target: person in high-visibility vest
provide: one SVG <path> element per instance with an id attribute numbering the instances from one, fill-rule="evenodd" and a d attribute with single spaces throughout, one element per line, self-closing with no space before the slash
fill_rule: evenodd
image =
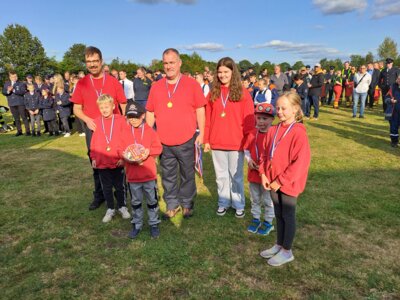
<path id="1" fill-rule="evenodd" d="M 334 76 L 332 77 L 331 81 L 333 85 L 333 91 L 335 95 L 335 97 L 333 105 L 334 108 L 337 109 L 339 108 L 339 102 L 342 92 L 343 89 L 342 84 L 343 80 L 342 78 L 342 74 L 340 70 L 339 70 L 337 71 L 336 71 Z"/>

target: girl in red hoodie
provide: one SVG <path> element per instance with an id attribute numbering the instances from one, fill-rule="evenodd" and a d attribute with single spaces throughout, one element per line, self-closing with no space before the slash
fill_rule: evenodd
<path id="1" fill-rule="evenodd" d="M 248 91 L 241 86 L 240 74 L 234 61 L 230 57 L 226 57 L 219 60 L 217 67 L 217 76 L 213 83 L 213 87 L 207 98 L 205 134 L 204 139 L 205 146 L 204 151 L 207 152 L 212 149 L 212 155 L 218 190 L 218 207 L 217 214 L 223 216 L 226 212 L 228 208 L 232 206 L 236 211 L 236 217 L 240 218 L 244 217 L 244 209 L 245 205 L 243 168 L 244 158 L 243 145 L 247 135 L 255 128 L 254 108 L 252 99 Z"/>
<path id="2" fill-rule="evenodd" d="M 271 248 L 263 251 L 259 254 L 265 258 L 269 258 L 268 263 L 273 266 L 279 266 L 294 260 L 291 249 L 295 233 L 295 210 L 298 195 L 304 190 L 307 178 L 310 161 L 310 149 L 305 127 L 301 122 L 303 117 L 303 113 L 301 109 L 301 98 L 297 93 L 291 92 L 286 92 L 278 100 L 276 106 L 277 115 L 280 121 L 278 125 L 271 127 L 267 134 L 265 141 L 265 151 L 260 164 L 259 170 L 264 188 L 271 191 L 271 197 L 273 201 L 276 220 L 277 234 L 277 243 Z"/>

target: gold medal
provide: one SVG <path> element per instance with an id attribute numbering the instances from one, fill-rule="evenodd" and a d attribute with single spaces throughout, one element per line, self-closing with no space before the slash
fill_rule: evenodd
<path id="1" fill-rule="evenodd" d="M 108 152 L 111 150 L 110 146 L 107 146 L 106 149 L 107 153 Z"/>
<path id="2" fill-rule="evenodd" d="M 223 119 L 226 115 L 227 114 L 223 111 L 221 114 L 221 116 Z"/>
<path id="3" fill-rule="evenodd" d="M 168 109 L 169 108 L 172 108 L 173 106 L 173 104 L 170 100 L 167 104 Z"/>

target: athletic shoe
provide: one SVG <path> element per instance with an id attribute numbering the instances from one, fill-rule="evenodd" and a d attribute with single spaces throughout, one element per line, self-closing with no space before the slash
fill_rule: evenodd
<path id="1" fill-rule="evenodd" d="M 102 202 L 98 202 L 97 200 L 93 200 L 90 205 L 89 208 L 89 210 L 94 210 L 100 207 L 100 206 Z"/>
<path id="2" fill-rule="evenodd" d="M 294 257 L 291 250 L 287 251 L 283 250 L 281 250 L 274 256 L 267 261 L 268 264 L 272 266 L 280 266 L 284 264 L 288 263 L 294 260 Z"/>
<path id="3" fill-rule="evenodd" d="M 72 135 L 68 132 L 63 136 L 66 138 L 71 136 Z"/>
<path id="4" fill-rule="evenodd" d="M 27 136 L 31 136 L 31 132 L 26 132 L 25 135 Z"/>
<path id="5" fill-rule="evenodd" d="M 261 252 L 260 251 L 260 256 L 264 258 L 270 258 L 277 254 L 281 249 L 281 246 L 279 246 L 275 244 L 274 246 Z"/>
<path id="6" fill-rule="evenodd" d="M 128 237 L 132 239 L 134 239 L 138 236 L 141 231 L 141 228 L 137 228 L 136 229 L 135 224 L 133 224 L 133 228 L 132 229 L 129 233 Z"/>
<path id="7" fill-rule="evenodd" d="M 183 208 L 183 217 L 185 218 L 189 218 L 193 216 L 193 209 L 189 208 Z"/>
<path id="8" fill-rule="evenodd" d="M 104 216 L 102 221 L 103 223 L 107 223 L 110 222 L 115 214 L 115 210 L 113 209 L 107 209 L 105 216 Z"/>
<path id="9" fill-rule="evenodd" d="M 226 214 L 227 210 L 226 208 L 222 207 L 218 207 L 217 212 L 216 211 L 217 215 L 222 216 L 224 216 Z"/>
<path id="10" fill-rule="evenodd" d="M 128 211 L 126 206 L 124 206 L 120 208 L 119 207 L 118 211 L 121 215 L 123 219 L 129 219 L 131 216 L 129 212 Z"/>
<path id="11" fill-rule="evenodd" d="M 59 131 L 55 131 L 55 136 L 59 136 L 60 134 L 60 132 Z"/>
<path id="12" fill-rule="evenodd" d="M 268 222 L 266 221 L 265 220 L 259 228 L 258 227 L 257 234 L 264 235 L 266 236 L 267 235 L 274 229 L 274 226 Z"/>
<path id="13" fill-rule="evenodd" d="M 19 131 L 14 135 L 17 137 L 23 135 L 23 133 Z"/>
<path id="14" fill-rule="evenodd" d="M 396 148 L 398 148 L 398 143 L 395 142 L 391 142 L 391 147 Z"/>
<path id="15" fill-rule="evenodd" d="M 39 130 L 37 133 L 38 138 L 40 135 L 41 137 L 41 132 Z"/>
<path id="16" fill-rule="evenodd" d="M 235 215 L 236 218 L 243 218 L 245 215 L 245 211 L 242 209 L 237 209 Z"/>
<path id="17" fill-rule="evenodd" d="M 85 137 L 87 135 L 84 133 L 85 132 L 79 134 L 80 137 Z"/>
<path id="18" fill-rule="evenodd" d="M 158 238 L 160 236 L 160 232 L 159 228 L 157 224 L 153 225 L 150 228 L 150 234 L 151 238 Z"/>
<path id="19" fill-rule="evenodd" d="M 32 132 L 31 136 L 34 137 L 36 137 L 36 133 L 34 132 Z"/>
<path id="20" fill-rule="evenodd" d="M 253 218 L 252 222 L 251 223 L 248 227 L 247 229 L 249 231 L 247 232 L 256 233 L 259 228 L 261 225 L 261 221 L 259 219 Z"/>

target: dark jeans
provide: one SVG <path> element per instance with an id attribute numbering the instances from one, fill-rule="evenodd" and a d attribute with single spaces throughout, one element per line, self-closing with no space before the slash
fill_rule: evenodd
<path id="1" fill-rule="evenodd" d="M 278 192 L 271 191 L 271 197 L 274 204 L 274 208 L 276 221 L 277 231 L 277 245 L 283 246 L 282 247 L 287 250 L 291 250 L 296 230 L 296 221 L 295 214 L 297 198 L 287 195 L 278 190 Z"/>
<path id="2" fill-rule="evenodd" d="M 93 193 L 94 201 L 98 203 L 99 204 L 103 203 L 105 200 L 103 192 L 99 175 L 98 169 L 93 169 L 94 187 L 95 185 Z M 90 162 L 91 164 L 90 153 L 90 145 L 93 133 L 85 124 L 84 127 L 85 132 L 86 136 L 86 142 L 88 151 L 87 153 L 89 157 Z"/>
<path id="3" fill-rule="evenodd" d="M 61 122 L 62 122 L 62 126 L 65 132 L 70 133 L 71 131 L 69 125 L 69 120 L 68 122 L 69 117 L 62 117 L 64 118 L 60 118 Z"/>
<path id="4" fill-rule="evenodd" d="M 48 131 L 54 133 L 58 132 L 58 126 L 56 120 L 52 120 L 48 121 L 45 121 L 45 125 L 46 123 L 48 127 Z"/>
<path id="5" fill-rule="evenodd" d="M 18 132 L 22 132 L 21 122 L 20 119 L 21 119 L 21 117 L 24 124 L 25 130 L 28 134 L 30 131 L 29 122 L 26 114 L 26 110 L 24 105 L 18 105 L 16 106 L 10 106 L 10 109 L 15 122 L 16 127 Z"/>
<path id="6" fill-rule="evenodd" d="M 383 105 L 383 112 L 387 111 L 386 110 L 387 104 L 385 102 L 385 97 L 388 92 L 389 92 L 390 88 L 390 86 L 385 86 L 381 88 L 382 95 Z"/>
<path id="7" fill-rule="evenodd" d="M 120 207 L 126 206 L 125 195 L 125 175 L 124 168 L 120 167 L 121 168 L 109 169 L 98 169 L 99 175 L 100 180 L 103 191 L 104 198 L 106 199 L 108 209 L 114 209 L 114 200 L 113 187 L 115 190 L 115 194 L 117 202 L 117 208 L 122 208 Z"/>
<path id="8" fill-rule="evenodd" d="M 195 152 L 194 143 L 196 135 L 182 145 L 172 146 L 163 145 L 163 151 L 160 157 L 160 162 L 162 174 L 162 183 L 164 190 L 164 198 L 167 205 L 167 209 L 171 210 L 176 208 L 180 205 L 185 208 L 193 208 L 193 199 L 196 194 L 195 174 L 194 167 Z"/>
<path id="9" fill-rule="evenodd" d="M 310 117 L 311 111 L 311 105 L 315 106 L 314 107 L 314 112 L 313 116 L 314 118 L 318 118 L 319 114 L 319 96 L 308 96 L 308 106 L 305 113 L 306 117 Z"/>

